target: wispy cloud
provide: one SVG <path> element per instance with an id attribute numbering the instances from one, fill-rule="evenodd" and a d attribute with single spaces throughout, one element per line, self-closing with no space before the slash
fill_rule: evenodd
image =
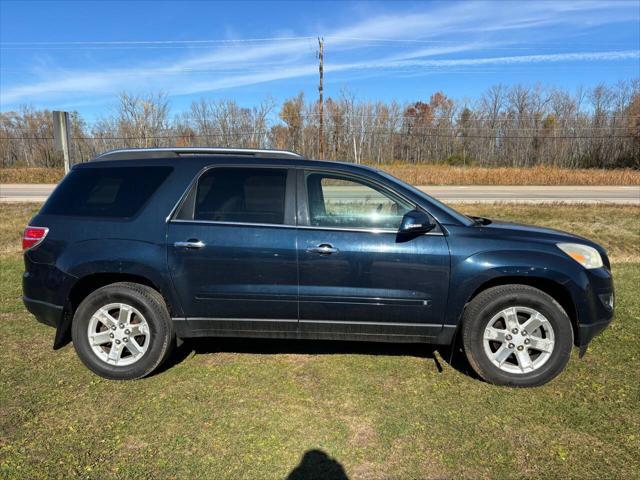
<path id="1" fill-rule="evenodd" d="M 372 62 L 344 66 L 344 69 L 363 68 L 392 68 L 412 66 L 423 67 L 448 67 L 494 65 L 505 65 L 539 63 L 550 63 L 584 61 L 611 61 L 640 59 L 640 50 L 627 50 L 623 51 L 615 51 L 595 52 L 548 54 L 509 56 L 477 58 L 430 60 L 395 60 Z M 337 66 L 339 70 L 341 66 Z"/>
<path id="2" fill-rule="evenodd" d="M 633 51 L 618 51 L 559 54 L 529 55 L 475 58 L 431 60 L 398 60 L 394 58 L 381 59 L 372 61 L 326 65 L 325 72 L 361 71 L 385 69 L 395 69 L 411 67 L 419 67 L 423 69 L 433 68 L 448 68 L 466 66 L 497 65 L 509 65 L 539 63 L 575 62 L 584 61 L 614 61 L 636 59 L 640 59 L 640 50 Z M 219 90 L 234 87 L 245 86 L 277 80 L 313 75 L 317 75 L 317 67 L 314 63 L 303 66 L 290 68 L 253 75 L 237 75 L 211 81 L 205 81 L 183 86 L 176 91 L 177 94 L 188 94 Z"/>
<path id="3" fill-rule="evenodd" d="M 467 2 L 440 4 L 425 11 L 407 11 L 399 13 L 381 13 L 340 28 L 318 27 L 304 36 L 296 37 L 287 32 L 288 37 L 227 44 L 203 44 L 211 48 L 191 50 L 169 61 L 148 63 L 126 68 L 76 69 L 50 68 L 45 75 L 39 68 L 32 73 L 37 79 L 26 82 L 8 82 L 9 77 L 4 75 L 0 93 L 0 105 L 7 107 L 26 102 L 69 101 L 72 97 L 80 100 L 125 90 L 161 89 L 172 95 L 196 94 L 315 75 L 317 67 L 313 59 L 313 43 L 311 33 L 324 34 L 331 53 L 325 66 L 326 72 L 370 71 L 414 68 L 418 71 L 489 65 L 505 66 L 519 64 L 571 62 L 613 62 L 640 58 L 640 50 L 598 49 L 598 44 L 584 45 L 597 51 L 575 47 L 576 52 L 567 53 L 560 40 L 546 45 L 559 51 L 544 54 L 476 56 L 479 52 L 516 51 L 520 44 L 536 49 L 531 40 L 531 33 L 543 27 L 572 24 L 577 28 L 638 19 L 637 4 L 623 1 L 598 2 L 582 1 L 559 1 L 555 2 Z M 402 43 L 402 49 L 394 48 L 394 42 Z M 105 47 L 116 47 L 111 41 Z"/>

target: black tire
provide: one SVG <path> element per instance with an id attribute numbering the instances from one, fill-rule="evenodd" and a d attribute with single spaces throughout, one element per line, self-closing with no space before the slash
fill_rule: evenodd
<path id="1" fill-rule="evenodd" d="M 162 364 L 168 356 L 173 346 L 175 337 L 172 322 L 165 302 L 160 293 L 149 287 L 137 283 L 121 282 L 101 287 L 93 292 L 84 299 L 75 312 L 72 327 L 72 336 L 74 347 L 81 361 L 92 371 L 102 377 L 115 380 L 132 380 L 147 376 Z M 91 346 L 87 335 L 90 319 L 99 308 L 112 303 L 124 303 L 135 308 L 144 316 L 149 328 L 149 343 L 146 351 L 134 364 L 123 366 L 111 365 L 100 359 Z"/>
<path id="2" fill-rule="evenodd" d="M 573 343 L 573 331 L 570 319 L 560 304 L 547 294 L 535 288 L 524 285 L 504 285 L 487 289 L 476 296 L 465 308 L 462 329 L 462 336 L 465 354 L 471 366 L 481 378 L 493 384 L 520 387 L 532 387 L 542 385 L 550 381 L 562 372 L 569 360 Z M 505 308 L 518 306 L 534 309 L 544 315 L 553 328 L 555 343 L 548 360 L 537 369 L 526 373 L 506 372 L 493 363 L 485 352 L 483 335 L 486 327 L 491 319 Z"/>

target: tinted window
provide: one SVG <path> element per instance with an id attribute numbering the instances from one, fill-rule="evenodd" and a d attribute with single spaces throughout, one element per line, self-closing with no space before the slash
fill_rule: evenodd
<path id="1" fill-rule="evenodd" d="M 270 169 L 228 168 L 214 168 L 206 172 L 199 180 L 195 199 L 194 220 L 201 220 L 252 223 L 284 224 L 286 181 L 286 171 Z"/>
<path id="2" fill-rule="evenodd" d="M 68 174 L 43 207 L 42 213 L 47 214 L 77 216 L 130 218 L 136 214 L 167 177 L 171 171 L 173 167 L 101 167 L 99 168 L 82 168 L 73 170 Z"/>
<path id="3" fill-rule="evenodd" d="M 315 173 L 309 173 L 307 177 L 307 187 L 310 222 L 312 226 L 352 228 L 399 228 L 403 215 L 413 208 L 410 204 L 398 198 L 393 197 L 373 186 L 360 182 L 349 177 Z"/>

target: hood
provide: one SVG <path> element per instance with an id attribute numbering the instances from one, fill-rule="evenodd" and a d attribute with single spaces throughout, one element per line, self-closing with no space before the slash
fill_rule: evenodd
<path id="1" fill-rule="evenodd" d="M 550 228 L 522 224 L 484 219 L 484 223 L 478 226 L 487 232 L 500 236 L 518 237 L 523 240 L 532 241 L 539 241 L 559 243 L 561 242 L 572 243 L 581 243 L 595 248 L 602 254 L 606 254 L 605 248 L 586 238 L 567 232 Z"/>

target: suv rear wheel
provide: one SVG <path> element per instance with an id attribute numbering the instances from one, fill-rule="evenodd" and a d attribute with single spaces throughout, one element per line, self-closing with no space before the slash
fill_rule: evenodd
<path id="1" fill-rule="evenodd" d="M 573 332 L 570 320 L 562 307 L 549 295 L 535 288 L 524 285 L 505 285 L 490 288 L 480 293 L 467 305 L 464 315 L 462 334 L 465 353 L 472 367 L 486 381 L 496 384 L 522 387 L 537 386 L 549 382 L 563 370 L 568 362 L 573 344 Z"/>
<path id="2" fill-rule="evenodd" d="M 82 362 L 96 374 L 109 379 L 136 379 L 148 375 L 166 359 L 170 352 L 174 337 L 170 316 L 163 298 L 156 290 L 141 284 L 123 282 L 108 285 L 94 291 L 82 301 L 74 316 L 72 328 L 72 336 L 75 349 Z"/>

